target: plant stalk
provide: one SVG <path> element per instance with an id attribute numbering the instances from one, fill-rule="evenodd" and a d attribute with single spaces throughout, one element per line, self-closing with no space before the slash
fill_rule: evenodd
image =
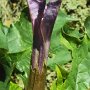
<path id="1" fill-rule="evenodd" d="M 50 0 L 50 1 L 46 6 L 46 0 L 28 0 L 29 10 L 32 23 L 33 33 L 33 46 L 32 53 L 31 62 L 30 73 L 28 86 L 26 90 L 45 90 L 45 86 L 46 70 L 47 70 L 46 63 L 48 58 L 48 54 L 50 45 L 50 41 L 52 32 L 54 25 L 58 12 L 61 2 L 61 0 Z"/>

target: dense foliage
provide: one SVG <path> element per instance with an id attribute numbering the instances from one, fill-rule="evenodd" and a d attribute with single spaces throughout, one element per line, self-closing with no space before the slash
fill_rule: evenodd
<path id="1" fill-rule="evenodd" d="M 56 21 L 54 27 L 51 40 L 51 44 L 49 54 L 49 59 L 47 63 L 48 70 L 47 74 L 47 89 L 50 90 L 89 90 L 90 88 L 90 0 L 62 0 L 62 5 L 61 7 Z M 28 18 L 28 11 L 27 4 L 25 0 L 1 0 L 0 3 L 0 90 L 22 90 L 27 84 L 27 79 L 29 71 L 32 46 L 32 28 Z M 51 75 L 51 77 L 50 77 L 50 73 L 52 74 L 55 72 L 54 75 Z M 51 78 L 53 79 L 51 82 Z"/>

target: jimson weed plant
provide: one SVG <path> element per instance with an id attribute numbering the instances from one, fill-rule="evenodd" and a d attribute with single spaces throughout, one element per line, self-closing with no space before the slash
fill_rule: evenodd
<path id="1" fill-rule="evenodd" d="M 28 90 L 45 90 L 45 85 L 46 69 L 46 65 L 48 57 L 48 53 L 50 44 L 50 40 L 52 32 L 54 25 L 58 12 L 61 2 L 61 0 L 49 0 L 51 1 L 47 4 L 46 5 L 46 0 L 28 0 L 29 10 L 32 24 L 33 34 L 33 47 L 31 61 L 32 59 L 31 64 L 30 78 L 29 83 L 27 89 Z"/>
<path id="2" fill-rule="evenodd" d="M 90 90 L 90 0 L 62 0 L 62 4 L 60 7 L 61 1 L 57 0 L 28 0 L 28 5 L 26 1 L 27 0 L 0 0 L 0 90 L 54 90 Z"/>

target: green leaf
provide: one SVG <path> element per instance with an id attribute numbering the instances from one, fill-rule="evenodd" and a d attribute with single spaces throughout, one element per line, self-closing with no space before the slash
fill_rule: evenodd
<path id="1" fill-rule="evenodd" d="M 15 25 L 19 32 L 23 41 L 28 44 L 31 45 L 32 45 L 33 34 L 32 31 L 32 25 L 28 19 L 28 17 L 26 17 L 26 14 L 25 16 L 23 12 L 20 19 L 20 22 L 17 22 Z M 29 47 L 30 47 L 30 46 L 29 45 Z"/>
<path id="2" fill-rule="evenodd" d="M 13 70 L 13 66 L 10 61 L 8 57 L 7 58 L 7 54 L 6 56 L 2 55 L 4 56 L 0 57 L 0 66 L 1 70 L 0 68 L 0 73 L 3 73 L 1 75 L 2 77 L 1 76 L 0 79 L 2 78 L 3 79 L 3 82 L 1 82 L 2 80 L 0 82 L 0 89 L 3 90 L 8 90 L 9 86 L 9 81 L 10 81 Z M 2 67 L 2 68 L 1 69 L 1 67 Z M 2 75 L 3 75 L 4 76 L 2 76 Z"/>
<path id="3" fill-rule="evenodd" d="M 0 90 L 9 90 L 9 85 L 8 85 L 5 83 L 0 81 Z"/>
<path id="4" fill-rule="evenodd" d="M 26 87 L 27 83 L 28 77 L 30 71 L 30 67 L 31 57 L 31 48 L 29 49 L 19 53 L 11 54 L 9 55 L 11 59 L 15 65 L 15 68 L 22 73 L 17 74 L 17 77 L 21 79 L 22 79 L 23 82 Z"/>
<path id="5" fill-rule="evenodd" d="M 52 57 L 48 59 L 47 64 L 47 65 L 53 69 L 54 69 L 56 64 L 58 64 L 62 65 L 70 61 L 71 59 L 71 55 L 70 51 L 67 50 L 69 49 L 64 48 L 66 47 L 60 46 L 55 48 L 54 48 L 51 54 Z"/>
<path id="6" fill-rule="evenodd" d="M 87 43 L 88 47 L 88 51 L 90 52 L 90 39 L 88 39 Z"/>
<path id="7" fill-rule="evenodd" d="M 8 55 L 4 55 L 0 57 L 0 64 L 2 68 L 3 68 L 1 72 L 2 72 L 2 71 L 6 73 L 3 73 L 3 77 L 5 77 L 4 83 L 5 82 L 7 85 L 11 77 L 13 70 L 13 63 L 11 63 L 11 61 Z"/>
<path id="8" fill-rule="evenodd" d="M 30 49 L 28 50 L 23 52 L 18 58 L 18 62 L 16 63 L 16 67 L 20 72 L 24 72 L 24 74 L 23 75 L 19 75 L 20 79 L 21 77 L 25 85 L 27 84 L 27 81 L 30 70 L 30 66 L 31 58 L 31 50 Z"/>
<path id="9" fill-rule="evenodd" d="M 89 15 L 86 19 L 84 25 L 85 23 L 86 32 L 89 38 L 90 38 L 90 17 Z"/>
<path id="10" fill-rule="evenodd" d="M 63 77 L 61 72 L 58 66 L 56 64 L 55 70 L 57 75 L 57 79 L 53 81 L 51 86 L 50 89 L 51 90 L 60 90 L 62 86 L 63 82 Z"/>
<path id="11" fill-rule="evenodd" d="M 68 49 L 72 51 L 73 49 L 73 48 L 69 42 L 69 41 L 65 39 L 62 35 L 61 33 L 60 35 L 60 44 L 63 45 Z"/>
<path id="12" fill-rule="evenodd" d="M 0 48 L 7 49 L 8 49 L 7 44 L 7 40 L 6 36 L 3 31 L 3 26 L 1 22 L 0 23 Z"/>
<path id="13" fill-rule="evenodd" d="M 25 49 L 26 44 L 24 43 L 19 33 L 19 32 L 15 26 L 13 25 L 12 29 L 11 27 L 7 36 L 8 39 L 8 43 L 9 53 L 15 53 L 24 51 Z"/>
<path id="14" fill-rule="evenodd" d="M 27 72 L 29 69 L 30 62 L 31 50 L 26 50 L 28 51 L 24 51 L 18 59 L 18 62 L 16 63 L 16 67 L 19 71 L 23 72 L 23 71 Z"/>
<path id="15" fill-rule="evenodd" d="M 24 17 L 22 14 L 20 21 L 15 24 L 13 24 L 9 31 L 7 35 L 8 43 L 9 53 L 16 53 L 24 51 L 31 47 L 30 45 L 32 44 L 32 34 L 31 23 L 25 18 Z"/>
<path id="16" fill-rule="evenodd" d="M 76 43 L 78 43 L 82 41 L 81 37 L 82 39 L 84 36 L 84 32 L 80 33 L 79 30 L 79 28 L 73 28 L 69 26 L 71 25 L 65 25 L 63 28 L 62 32 L 65 37 L 70 41 L 71 40 Z"/>
<path id="17" fill-rule="evenodd" d="M 62 10 L 60 10 L 57 17 L 54 27 L 54 29 L 56 32 L 58 28 L 60 30 L 66 23 L 74 21 L 78 21 L 78 19 L 71 17 L 68 15 Z"/>
<path id="18" fill-rule="evenodd" d="M 10 82 L 10 85 L 9 90 L 24 90 L 16 84 L 15 84 L 12 82 Z"/>
<path id="19" fill-rule="evenodd" d="M 59 65 L 58 66 L 60 71 L 64 80 L 66 80 L 67 77 L 69 73 L 69 70 L 66 70 L 63 66 Z M 69 68 L 70 68 L 70 67 L 69 66 Z"/>
<path id="20" fill-rule="evenodd" d="M 72 51 L 73 55 L 72 68 L 72 69 L 67 79 L 64 84 L 64 90 L 88 90 L 90 87 L 90 77 L 89 79 L 90 75 L 90 53 L 88 53 L 87 49 L 88 51 L 88 49 L 86 36 L 85 36 L 82 43 L 81 44 L 78 48 L 74 49 L 73 53 Z"/>
<path id="21" fill-rule="evenodd" d="M 61 90 L 60 89 L 63 83 L 63 77 L 61 72 L 58 66 L 56 66 L 57 79 L 57 90 Z"/>
<path id="22" fill-rule="evenodd" d="M 60 40 L 59 42 L 60 38 L 60 35 L 61 29 L 66 23 L 74 21 L 76 21 L 78 20 L 67 15 L 64 11 L 60 10 L 60 12 L 58 14 L 54 27 L 51 40 L 51 44 L 50 48 L 53 49 L 55 47 L 59 46 Z M 55 43 L 56 42 L 58 43 Z"/>
<path id="23" fill-rule="evenodd" d="M 56 70 L 55 70 L 57 74 L 57 79 L 59 84 L 62 84 L 63 80 L 63 78 L 60 70 L 58 66 L 56 66 Z"/>
<path id="24" fill-rule="evenodd" d="M 56 64 L 60 64 L 61 65 L 66 63 L 70 61 L 71 59 L 71 54 L 68 50 L 68 49 L 71 50 L 73 49 L 71 45 L 70 45 L 68 41 L 63 38 L 61 38 L 61 33 L 60 35 L 61 31 L 60 29 L 68 22 L 74 21 L 77 19 L 73 19 L 71 18 L 67 15 L 61 11 L 62 12 L 59 12 L 57 19 L 55 24 L 53 34 L 52 32 L 51 45 L 50 50 L 51 54 L 50 52 L 51 56 L 51 59 L 50 57 L 47 63 L 47 65 L 53 69 L 54 69 Z M 64 44 L 64 45 L 68 47 L 66 50 L 66 47 L 61 47 L 63 46 L 63 42 Z M 65 42 L 62 41 L 64 40 Z M 60 44 L 61 42 L 61 46 Z"/>

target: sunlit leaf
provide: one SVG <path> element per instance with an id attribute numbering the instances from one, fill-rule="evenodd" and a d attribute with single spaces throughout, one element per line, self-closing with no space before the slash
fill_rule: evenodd
<path id="1" fill-rule="evenodd" d="M 30 46 L 32 43 L 32 32 L 31 25 L 28 20 L 24 18 L 24 15 L 20 20 L 20 21 L 15 24 L 13 24 L 8 33 L 7 36 L 8 43 L 9 53 L 16 53 L 21 52 L 25 50 L 26 50 L 32 46 Z"/>
<path id="2" fill-rule="evenodd" d="M 10 85 L 9 90 L 24 90 L 16 84 L 15 84 L 12 82 L 10 82 Z"/>
<path id="3" fill-rule="evenodd" d="M 56 84 L 56 80 L 54 80 L 50 88 L 50 90 L 57 90 Z"/>

